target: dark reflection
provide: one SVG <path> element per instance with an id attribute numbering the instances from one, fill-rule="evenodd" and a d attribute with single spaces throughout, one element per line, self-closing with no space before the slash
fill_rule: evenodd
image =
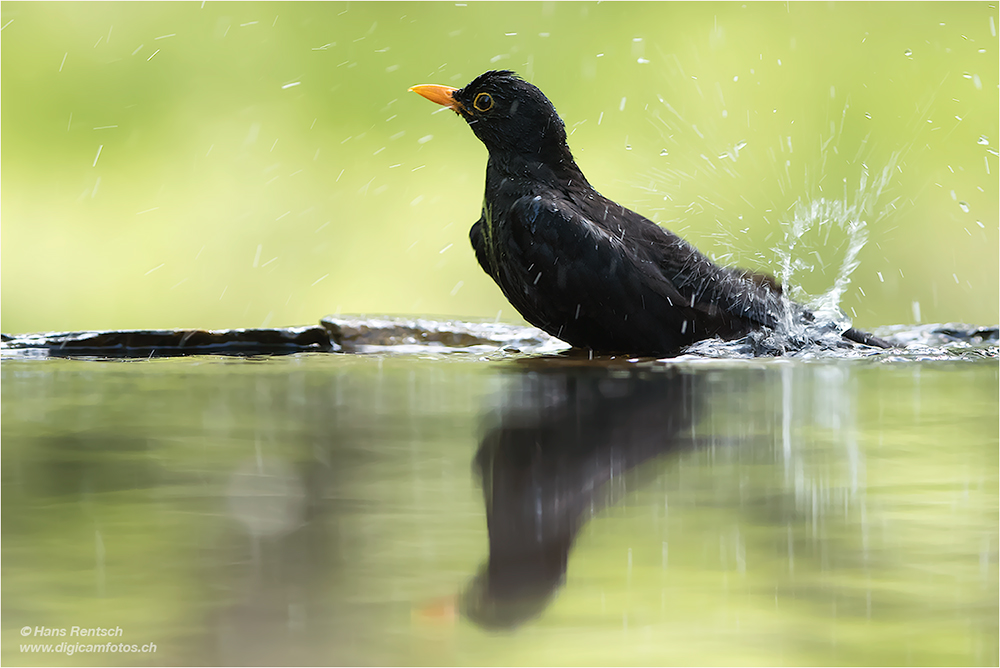
<path id="1" fill-rule="evenodd" d="M 694 444 L 692 428 L 699 416 L 704 376 L 659 366 L 655 371 L 634 368 L 614 369 L 582 365 L 575 368 L 553 367 L 554 360 L 535 360 L 537 368 L 520 375 L 504 399 L 496 424 L 485 433 L 473 464 L 482 481 L 490 542 L 488 560 L 463 594 L 463 612 L 483 628 L 512 628 L 543 612 L 564 581 L 568 556 L 576 535 L 593 513 L 618 499 L 625 490 L 626 482 L 640 473 L 638 466 L 657 456 Z"/>

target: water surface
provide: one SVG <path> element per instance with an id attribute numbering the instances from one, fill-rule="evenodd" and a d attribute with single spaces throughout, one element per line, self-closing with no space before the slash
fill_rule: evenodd
<path id="1" fill-rule="evenodd" d="M 8 665 L 243 664 L 961 664 L 998 664 L 998 376 L 996 360 L 769 360 L 593 361 L 565 356 L 494 358 L 428 354 L 306 354 L 268 358 L 193 357 L 144 361 L 4 360 L 2 374 L 3 661 Z M 89 639 L 35 637 L 37 627 L 68 630 L 73 626 L 122 628 L 118 642 L 156 645 L 156 653 L 30 654 L 21 643 L 96 642 Z"/>

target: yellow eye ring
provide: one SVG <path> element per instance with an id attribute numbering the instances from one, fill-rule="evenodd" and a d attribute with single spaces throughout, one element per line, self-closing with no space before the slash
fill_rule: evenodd
<path id="1" fill-rule="evenodd" d="M 476 110 L 483 112 L 489 111 L 492 107 L 494 103 L 492 97 L 487 93 L 479 93 L 475 98 L 473 103 Z"/>

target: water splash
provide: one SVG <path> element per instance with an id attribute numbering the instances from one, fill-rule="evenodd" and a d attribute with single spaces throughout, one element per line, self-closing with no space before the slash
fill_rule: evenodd
<path id="1" fill-rule="evenodd" d="M 779 256 L 779 279 L 785 287 L 786 295 L 795 301 L 806 302 L 821 320 L 840 322 L 846 327 L 849 322 L 839 307 L 840 301 L 850 284 L 851 275 L 858 265 L 858 256 L 868 239 L 867 221 L 860 216 L 854 206 L 848 205 L 843 201 L 820 198 L 808 202 L 796 201 L 792 220 L 786 226 L 784 246 L 775 249 Z M 823 294 L 811 298 L 799 283 L 799 277 L 802 273 L 814 271 L 818 262 L 824 262 L 806 239 L 808 233 L 817 229 L 827 239 L 835 228 L 847 236 L 846 247 L 833 285 Z M 794 329 L 791 309 L 788 309 L 786 325 L 790 331 Z"/>
<path id="2" fill-rule="evenodd" d="M 858 186 L 853 193 L 849 193 L 845 179 L 844 196 L 835 199 L 824 197 L 806 200 L 801 198 L 795 202 L 791 219 L 782 225 L 785 230 L 783 242 L 774 249 L 777 257 L 778 277 L 785 290 L 785 296 L 791 300 L 806 304 L 820 322 L 833 323 L 843 329 L 850 325 L 850 321 L 840 308 L 841 301 L 850 286 L 852 274 L 860 264 L 859 255 L 869 239 L 868 224 L 884 216 L 895 205 L 893 200 L 880 207 L 879 203 L 889 184 L 899 156 L 897 152 L 891 156 L 886 166 L 872 179 L 868 167 L 864 165 Z M 839 255 L 839 265 L 832 286 L 816 297 L 808 294 L 802 284 L 804 275 L 836 262 Z M 793 322 L 793 310 L 789 309 L 785 324 L 791 334 L 805 325 Z"/>

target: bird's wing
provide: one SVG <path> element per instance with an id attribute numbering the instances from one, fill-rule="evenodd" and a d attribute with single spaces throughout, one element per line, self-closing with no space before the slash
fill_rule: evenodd
<path id="1" fill-rule="evenodd" d="M 494 221 L 493 239 L 504 259 L 498 265 L 496 278 L 508 298 L 529 321 L 563 338 L 559 328 L 572 332 L 582 328 L 602 331 L 613 341 L 627 341 L 636 336 L 664 337 L 663 332 L 680 332 L 676 336 L 687 339 L 696 334 L 695 329 L 706 324 L 706 316 L 691 305 L 655 263 L 584 214 L 568 200 L 557 193 L 520 197 L 503 215 L 503 221 Z M 588 331 L 589 347 L 601 347 L 599 336 Z M 665 349 L 661 343 L 648 342 L 650 349 Z"/>
<path id="2" fill-rule="evenodd" d="M 683 239 L 630 211 L 641 223 L 632 222 L 639 244 L 648 251 L 666 277 L 693 307 L 708 312 L 716 311 L 731 321 L 744 323 L 748 326 L 776 326 L 786 308 L 781 296 L 781 288 L 771 276 L 742 269 L 719 266 Z"/>

